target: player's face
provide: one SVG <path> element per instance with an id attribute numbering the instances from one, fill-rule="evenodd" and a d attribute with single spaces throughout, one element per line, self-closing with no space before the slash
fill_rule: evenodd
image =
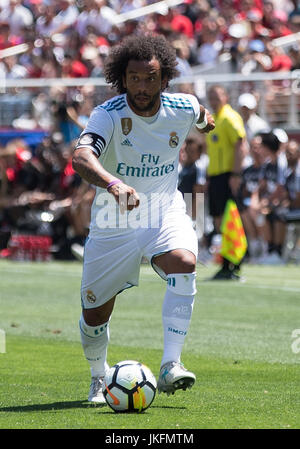
<path id="1" fill-rule="evenodd" d="M 160 94 L 164 87 L 165 87 L 166 81 L 162 79 L 160 64 L 158 60 L 153 58 L 149 61 L 145 61 L 131 60 L 129 61 L 123 81 L 124 86 L 127 92 L 127 98 L 130 106 L 136 114 L 143 116 L 152 116 L 157 112 L 160 106 Z"/>

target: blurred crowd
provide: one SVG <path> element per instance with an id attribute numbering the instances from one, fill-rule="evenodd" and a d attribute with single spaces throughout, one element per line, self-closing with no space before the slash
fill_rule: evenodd
<path id="1" fill-rule="evenodd" d="M 103 65 L 110 48 L 128 34 L 151 32 L 164 34 L 176 50 L 180 76 L 190 75 L 195 67 L 217 64 L 223 54 L 230 54 L 231 71 L 246 75 L 256 71 L 273 72 L 300 69 L 300 46 L 296 41 L 285 52 L 273 41 L 300 31 L 300 6 L 298 0 L 187 0 L 171 8 L 161 6 L 151 14 L 122 21 L 122 15 L 157 2 L 150 0 L 0 0 L 0 80 L 35 78 L 101 78 Z M 55 258 L 72 258 L 71 248 L 74 243 L 82 244 L 88 232 L 90 204 L 94 196 L 94 188 L 84 183 L 73 171 L 70 160 L 73 147 L 94 106 L 114 94 L 107 87 L 91 85 L 68 88 L 59 85 L 48 88 L 13 89 L 2 92 L 3 97 L 8 96 L 19 102 L 23 95 L 30 95 L 30 114 L 25 113 L 15 118 L 10 125 L 30 131 L 40 127 L 47 132 L 40 144 L 30 145 L 23 139 L 16 138 L 4 143 L 0 141 L 0 250 L 3 257 L 9 255 L 8 244 L 12 233 L 51 235 Z M 286 210 L 299 208 L 299 144 L 282 130 L 273 133 L 272 119 L 274 95 L 285 88 L 284 83 L 276 82 L 268 93 L 267 110 L 270 120 L 263 120 L 258 113 L 259 95 L 252 89 L 238 97 L 238 107 L 246 128 L 249 149 L 244 161 L 242 181 L 239 196 L 244 224 L 249 240 L 249 257 L 256 260 L 274 252 L 280 258 L 287 225 L 283 217 Z M 206 168 L 208 164 L 204 141 L 191 134 L 181 152 L 181 168 L 180 179 L 182 191 L 206 192 L 207 186 Z M 210 249 L 213 230 L 209 229 L 204 234 L 201 243 L 205 248 Z M 181 90 L 194 93 L 192 85 L 181 84 Z M 271 240 L 276 247 L 267 252 L 266 247 Z M 15 52 L 9 52 L 11 47 L 17 48 Z M 269 236 L 274 231 L 277 238 Z"/>
<path id="2" fill-rule="evenodd" d="M 10 56 L 2 60 L 0 66 L 1 76 L 9 78 L 20 78 L 33 77 L 40 78 L 101 76 L 104 59 L 110 47 L 126 35 L 141 32 L 153 32 L 164 34 L 176 48 L 180 62 L 179 68 L 182 74 L 189 74 L 192 66 L 216 62 L 222 53 L 229 52 L 232 56 L 232 69 L 244 73 L 260 70 L 273 71 L 294 69 L 300 67 L 300 54 L 298 45 L 291 47 L 288 55 L 283 55 L 279 49 L 271 44 L 273 40 L 300 31 L 300 8 L 297 0 L 186 0 L 173 8 L 161 7 L 155 12 L 144 16 L 120 21 L 121 15 L 156 2 L 151 0 L 0 0 L 0 50 L 25 43 L 30 47 L 26 52 Z"/>
<path id="3" fill-rule="evenodd" d="M 248 248 L 246 259 L 249 263 L 268 264 L 281 264 L 288 261 L 287 257 L 296 249 L 300 235 L 295 233 L 290 237 L 289 244 L 294 246 L 286 248 L 289 222 L 300 221 L 300 143 L 295 138 L 290 138 L 283 129 L 262 128 L 248 138 L 248 150 L 245 155 L 242 165 L 242 169 L 237 193 L 234 198 L 238 206 L 247 238 Z M 200 236 L 200 257 L 203 261 L 214 260 L 219 263 L 218 252 L 221 242 L 221 236 L 214 228 L 213 223 L 208 214 L 207 199 L 209 177 L 205 175 L 209 161 L 205 149 L 205 141 L 195 133 L 187 139 L 181 151 L 181 165 L 179 177 L 179 189 L 184 194 L 193 191 L 193 205 L 190 212 L 196 224 L 204 234 Z M 197 222 L 199 215 L 204 215 L 204 221 Z M 205 195 L 196 195 L 200 193 Z"/>

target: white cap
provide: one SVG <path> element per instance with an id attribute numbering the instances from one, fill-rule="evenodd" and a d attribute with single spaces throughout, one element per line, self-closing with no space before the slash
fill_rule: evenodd
<path id="1" fill-rule="evenodd" d="M 246 26 L 242 23 L 235 23 L 231 25 L 230 25 L 228 29 L 228 32 L 231 37 L 239 39 L 242 38 L 246 37 L 248 34 L 248 30 Z"/>
<path id="2" fill-rule="evenodd" d="M 289 139 L 287 134 L 286 131 L 281 128 L 276 128 L 272 130 L 272 133 L 275 134 L 278 139 L 281 143 L 287 143 Z"/>
<path id="3" fill-rule="evenodd" d="M 250 93 L 245 93 L 241 95 L 240 96 L 238 99 L 238 105 L 241 107 L 245 106 L 246 107 L 251 110 L 255 109 L 257 106 L 257 102 L 255 96 Z"/>

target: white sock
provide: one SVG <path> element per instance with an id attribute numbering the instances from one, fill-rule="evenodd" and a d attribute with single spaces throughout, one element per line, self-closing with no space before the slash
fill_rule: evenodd
<path id="1" fill-rule="evenodd" d="M 161 365 L 171 361 L 180 362 L 181 354 L 185 339 L 191 319 L 194 301 L 194 294 L 177 294 L 171 289 L 169 283 L 165 296 L 162 311 L 162 317 L 164 333 L 164 348 Z"/>
<path id="2" fill-rule="evenodd" d="M 109 321 L 101 325 L 97 326 L 90 326 L 86 324 L 82 314 L 79 321 L 80 333 L 82 346 L 86 358 L 89 363 L 91 369 L 91 373 L 92 377 L 103 377 L 108 367 L 106 360 L 107 356 L 107 350 L 109 339 Z"/>

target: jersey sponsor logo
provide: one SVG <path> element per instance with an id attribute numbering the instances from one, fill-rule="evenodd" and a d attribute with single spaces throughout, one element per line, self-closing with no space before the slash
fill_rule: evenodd
<path id="1" fill-rule="evenodd" d="M 171 148 L 175 148 L 177 147 L 179 142 L 179 138 L 176 132 L 171 132 L 170 134 L 169 145 Z"/>
<path id="2" fill-rule="evenodd" d="M 132 119 L 130 118 L 122 118 L 121 121 L 122 131 L 124 135 L 128 135 L 132 129 Z"/>
<path id="3" fill-rule="evenodd" d="M 169 173 L 174 171 L 175 167 L 174 163 L 158 165 L 160 157 L 161 156 L 153 154 L 145 153 L 141 155 L 140 163 L 142 163 L 138 166 L 130 166 L 123 162 L 118 163 L 117 169 L 117 173 L 121 176 L 130 176 L 139 178 L 140 177 L 151 177 L 162 176 Z M 151 166 L 147 165 L 148 162 Z"/>
<path id="4" fill-rule="evenodd" d="M 143 163 L 142 166 L 128 166 L 125 162 L 120 162 L 117 167 L 116 172 L 121 176 L 130 176 L 139 178 L 140 177 L 155 177 L 162 176 L 169 173 L 174 171 L 175 168 L 173 163 L 168 164 L 166 165 L 164 164 L 160 166 L 150 167 Z"/>

